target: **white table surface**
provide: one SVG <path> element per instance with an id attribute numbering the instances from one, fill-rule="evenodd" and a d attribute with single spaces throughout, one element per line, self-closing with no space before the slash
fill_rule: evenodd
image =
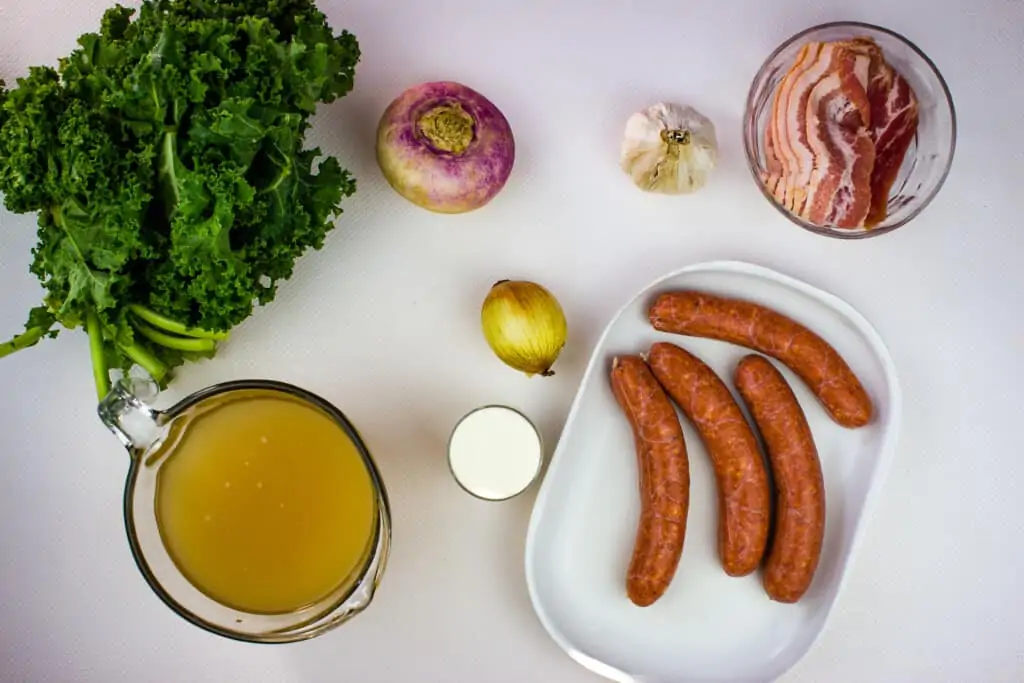
<path id="1" fill-rule="evenodd" d="M 382 588 L 370 611 L 321 639 L 283 647 L 243 645 L 206 634 L 166 610 L 136 572 L 123 537 L 119 498 L 128 461 L 116 440 L 96 419 L 86 337 L 72 332 L 0 361 L 0 680 L 14 682 L 423 682 L 599 681 L 556 648 L 533 615 L 523 576 L 523 540 L 536 488 L 507 504 L 485 504 L 462 493 L 445 469 L 444 442 L 456 418 L 479 404 L 496 400 L 518 406 L 537 421 L 553 447 L 596 338 L 614 311 L 651 279 L 687 263 L 722 258 L 760 262 L 840 295 L 864 313 L 887 340 L 907 397 L 898 453 L 845 589 L 822 638 L 785 681 L 1021 681 L 1024 677 L 1024 440 L 1021 436 L 1024 334 L 1024 192 L 1019 185 L 1024 164 L 1024 4 L 1016 0 L 938 4 L 924 0 L 725 2 L 521 2 L 320 0 L 335 27 L 352 29 L 364 49 L 354 92 L 319 115 L 315 139 L 356 175 L 359 188 L 322 252 L 308 254 L 277 300 L 245 323 L 215 360 L 185 368 L 163 403 L 222 379 L 262 376 L 298 383 L 336 402 L 362 429 L 379 462 L 394 505 L 394 549 Z M 740 124 L 748 83 L 765 56 L 783 39 L 808 25 L 835 19 L 864 19 L 905 33 L 936 61 L 955 97 L 961 132 L 952 173 L 936 201 L 910 226 L 882 238 L 851 243 L 819 237 L 794 228 L 764 201 L 749 176 L 742 154 Z M 412 206 L 388 188 L 376 167 L 372 149 L 377 118 L 390 99 L 411 83 L 442 77 L 479 88 L 505 111 L 517 136 L 518 156 L 510 182 L 490 207 L 462 216 L 438 216 Z M 691 198 L 658 198 L 636 191 L 616 165 L 622 127 L 628 114 L 660 98 L 690 102 L 718 126 L 722 159 L 711 186 Z M 569 317 L 570 340 L 553 378 L 529 380 L 499 364 L 484 344 L 478 325 L 479 306 L 491 282 L 508 277 L 536 279 L 557 292 Z M 0 75 L 10 81 L 32 64 L 54 64 L 80 33 L 97 28 L 104 0 L 8 0 L 0 3 Z M 0 330 L 15 332 L 42 291 L 27 270 L 34 218 L 0 213 Z"/>

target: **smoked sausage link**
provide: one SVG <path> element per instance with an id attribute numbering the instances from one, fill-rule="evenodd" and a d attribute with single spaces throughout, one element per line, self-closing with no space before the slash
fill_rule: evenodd
<path id="1" fill-rule="evenodd" d="M 798 601 L 809 587 L 819 562 L 823 542 L 825 523 L 825 493 L 821 465 L 811 431 L 804 414 L 790 386 L 780 372 L 764 357 L 752 354 L 741 359 L 735 373 L 735 384 L 744 402 L 748 407 L 764 440 L 771 464 L 776 490 L 776 529 L 765 567 L 763 585 L 770 598 L 789 604 Z"/>
<path id="2" fill-rule="evenodd" d="M 760 564 L 766 549 L 771 510 L 771 494 L 766 469 L 755 436 L 732 394 L 715 372 L 701 360 L 678 346 L 663 341 L 651 345 L 648 362 L 654 376 L 697 429 L 713 464 L 719 498 L 718 548 L 721 564 L 729 576 L 745 576 L 755 571 Z"/>
<path id="3" fill-rule="evenodd" d="M 632 429 L 636 451 L 641 509 L 633 551 L 626 578 L 627 595 L 634 604 L 642 607 L 651 605 L 665 593 L 675 574 L 683 549 L 689 504 L 689 465 L 682 429 L 677 414 L 668 397 L 655 379 L 646 363 L 639 356 L 619 356 L 613 360 L 611 372 L 612 390 Z"/>
<path id="4" fill-rule="evenodd" d="M 870 398 L 861 383 L 841 356 L 824 339 L 791 318 L 756 303 L 694 291 L 675 291 L 659 295 L 649 309 L 649 319 L 654 328 L 660 331 L 721 340 L 747 347 L 779 360 L 796 373 L 810 388 L 834 421 L 845 427 L 861 427 L 871 420 L 873 409 Z"/>

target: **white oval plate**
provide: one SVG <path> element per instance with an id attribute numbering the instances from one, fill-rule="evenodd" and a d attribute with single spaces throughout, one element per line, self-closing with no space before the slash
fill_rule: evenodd
<path id="1" fill-rule="evenodd" d="M 538 494 L 529 525 L 525 558 L 527 583 L 535 611 L 550 636 L 578 663 L 612 680 L 665 683 L 773 681 L 788 670 L 813 646 L 843 585 L 849 563 L 864 531 L 868 511 L 878 494 L 895 448 L 901 411 L 901 394 L 891 356 L 871 324 L 848 304 L 826 292 L 763 267 L 741 262 L 712 262 L 685 267 L 652 283 L 618 312 L 597 343 Z M 674 580 L 663 598 L 648 608 L 634 607 L 625 594 L 625 577 L 640 511 L 632 433 L 610 390 L 608 375 L 614 354 L 645 352 L 653 341 L 668 340 L 698 355 L 718 373 L 742 406 L 731 380 L 737 361 L 751 350 L 723 342 L 656 332 L 645 315 L 656 293 L 686 287 L 760 302 L 803 323 L 832 344 L 860 378 L 876 406 L 874 421 L 859 429 L 846 429 L 833 423 L 804 384 L 789 369 L 775 362 L 792 386 L 808 418 L 821 459 L 826 489 L 826 525 L 822 557 L 811 587 L 798 604 L 773 603 L 762 589 L 760 572 L 737 579 L 724 574 L 716 553 L 717 493 L 709 459 L 692 425 L 679 412 L 690 460 L 691 496 L 684 550 Z"/>

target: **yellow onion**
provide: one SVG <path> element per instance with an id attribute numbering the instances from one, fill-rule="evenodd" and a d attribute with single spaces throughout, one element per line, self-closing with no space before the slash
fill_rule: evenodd
<path id="1" fill-rule="evenodd" d="M 554 376 L 551 368 L 565 344 L 567 335 L 567 324 L 562 308 L 554 296 L 541 285 L 526 281 L 503 280 L 494 284 L 486 297 L 481 310 L 481 320 L 483 332 L 488 344 L 497 357 L 507 365 L 528 375 Z"/>

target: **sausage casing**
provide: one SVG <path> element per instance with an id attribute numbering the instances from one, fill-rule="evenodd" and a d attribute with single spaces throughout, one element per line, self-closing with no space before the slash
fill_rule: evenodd
<path id="1" fill-rule="evenodd" d="M 683 549 L 689 505 L 689 465 L 682 429 L 675 409 L 643 359 L 637 356 L 619 356 L 613 360 L 611 372 L 612 390 L 632 429 L 636 451 L 641 509 L 632 556 L 627 572 L 626 588 L 629 599 L 638 606 L 649 606 L 663 595 L 674 577 Z"/>
<path id="2" fill-rule="evenodd" d="M 834 421 L 846 427 L 860 427 L 871 421 L 873 406 L 866 390 L 845 361 L 832 346 L 815 333 L 791 318 L 753 302 L 694 291 L 677 291 L 660 294 L 649 309 L 649 319 L 654 328 L 661 331 L 720 340 L 747 347 L 779 360 L 796 373 L 810 388 Z"/>
<path id="3" fill-rule="evenodd" d="M 654 376 L 697 429 L 713 464 L 719 500 L 718 549 L 720 560 L 726 573 L 731 576 L 745 576 L 755 571 L 760 564 L 766 549 L 771 510 L 771 494 L 765 465 L 755 436 L 733 395 L 714 371 L 701 360 L 678 346 L 665 342 L 657 342 L 650 347 L 648 362 Z"/>
<path id="4" fill-rule="evenodd" d="M 767 593 L 773 600 L 789 603 L 798 601 L 809 587 L 819 562 L 824 537 L 825 519 L 825 491 L 820 461 L 809 425 L 792 389 L 783 376 L 766 358 L 752 354 L 741 359 L 735 371 L 735 384 L 744 402 L 750 411 L 765 443 L 771 465 L 776 491 L 776 528 L 765 566 L 763 584 Z"/>

